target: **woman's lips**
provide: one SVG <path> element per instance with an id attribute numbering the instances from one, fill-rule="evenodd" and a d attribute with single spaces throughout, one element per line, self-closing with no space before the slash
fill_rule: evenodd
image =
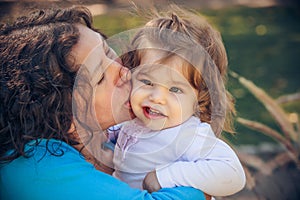
<path id="1" fill-rule="evenodd" d="M 166 115 L 165 115 L 158 110 L 154 109 L 150 107 L 143 107 L 143 112 L 146 117 L 150 119 L 160 119 L 166 117 Z"/>

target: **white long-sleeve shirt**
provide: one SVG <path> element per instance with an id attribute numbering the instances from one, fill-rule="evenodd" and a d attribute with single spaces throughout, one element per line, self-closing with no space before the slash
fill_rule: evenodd
<path id="1" fill-rule="evenodd" d="M 214 196 L 225 196 L 233 194 L 241 190 L 245 184 L 245 174 L 241 164 L 235 152 L 224 142 L 215 136 L 209 124 L 200 122 L 199 118 L 192 117 L 181 125 L 159 131 L 153 131 L 141 125 L 137 119 L 130 121 L 122 126 L 115 149 L 114 158 L 115 169 L 114 176 L 128 183 L 130 186 L 142 189 L 142 183 L 146 174 L 151 171 L 156 170 L 156 174 L 161 187 L 190 186 L 201 190 L 204 192 Z"/>

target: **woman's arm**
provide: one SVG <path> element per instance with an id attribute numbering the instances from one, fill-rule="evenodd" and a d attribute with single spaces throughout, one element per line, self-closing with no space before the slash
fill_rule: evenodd
<path id="1" fill-rule="evenodd" d="M 133 199 L 140 200 L 198 200 L 205 200 L 204 194 L 199 190 L 189 187 L 164 188 L 156 192 L 150 194 L 145 190 L 133 189 L 127 184 L 111 176 L 95 170 L 93 175 L 89 176 L 83 175 L 86 173 L 82 173 L 82 176 L 79 177 L 77 186 L 81 185 L 80 190 L 77 190 L 77 194 L 73 194 L 75 199 L 80 199 L 79 197 L 85 197 L 92 200 L 100 199 L 113 200 L 117 199 L 120 200 L 129 200 Z"/>
<path id="2" fill-rule="evenodd" d="M 92 164 L 88 162 L 80 155 L 78 151 L 63 143 L 58 143 L 64 152 L 61 156 L 56 156 L 46 153 L 42 143 L 36 147 L 33 156 L 28 158 L 20 157 L 5 165 L 1 166 L 0 173 L 0 199 L 13 199 L 50 200 L 54 199 L 61 200 L 70 199 L 79 200 L 83 199 L 96 200 L 134 200 L 169 200 L 173 199 L 178 200 L 203 200 L 204 196 L 201 191 L 190 187 L 185 187 L 167 188 L 150 194 L 146 190 L 142 191 L 138 189 L 133 189 L 127 184 L 109 175 L 97 170 Z"/>

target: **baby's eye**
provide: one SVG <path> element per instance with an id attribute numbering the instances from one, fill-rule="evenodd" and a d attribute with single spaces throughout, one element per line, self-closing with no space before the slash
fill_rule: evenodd
<path id="1" fill-rule="evenodd" d="M 180 88 L 176 87 L 172 87 L 168 90 L 171 92 L 176 93 L 183 93 L 183 92 Z"/>
<path id="2" fill-rule="evenodd" d="M 152 86 L 153 85 L 151 81 L 146 79 L 141 79 L 140 81 L 146 85 L 148 85 Z"/>

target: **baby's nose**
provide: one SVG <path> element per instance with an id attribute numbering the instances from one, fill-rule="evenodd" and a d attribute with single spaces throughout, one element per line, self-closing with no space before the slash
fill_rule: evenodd
<path id="1" fill-rule="evenodd" d="M 167 99 L 166 94 L 167 96 L 166 91 L 167 93 L 166 88 L 158 86 L 154 87 L 149 97 L 149 99 L 153 102 L 157 104 L 165 104 L 166 102 L 166 97 Z"/>

